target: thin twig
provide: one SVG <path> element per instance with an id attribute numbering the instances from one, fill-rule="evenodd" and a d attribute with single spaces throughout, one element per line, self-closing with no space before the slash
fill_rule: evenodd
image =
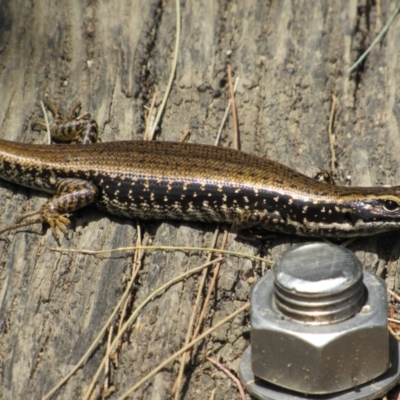
<path id="1" fill-rule="evenodd" d="M 400 301 L 400 296 L 393 291 L 391 289 L 387 288 L 387 292 L 392 296 L 398 301 Z"/>
<path id="2" fill-rule="evenodd" d="M 228 65 L 227 70 L 228 80 L 230 92 L 230 98 L 232 106 L 233 127 L 234 133 L 234 142 L 233 140 L 234 145 L 234 149 L 239 150 L 240 150 L 240 143 L 239 136 L 238 121 L 236 105 L 235 98 L 235 93 L 232 82 L 232 73 L 230 65 Z"/>
<path id="3" fill-rule="evenodd" d="M 126 288 L 118 303 L 114 309 L 110 316 L 88 349 L 78 362 L 66 376 L 58 382 L 56 386 L 47 393 L 41 400 L 46 400 L 50 398 L 72 377 L 86 362 L 92 353 L 97 347 L 103 338 L 106 331 L 113 321 L 115 316 L 118 312 L 131 291 L 133 285 L 135 281 L 135 276 L 134 279 L 131 279 Z M 110 353 L 114 349 L 110 346 Z M 140 263 L 140 257 L 139 260 Z"/>
<path id="4" fill-rule="evenodd" d="M 105 362 L 104 371 L 104 378 L 105 376 L 104 383 L 104 392 L 106 392 L 109 386 L 109 371 L 110 363 L 110 359 L 109 357 L 106 363 Z M 107 340 L 107 349 L 109 349 L 110 344 L 112 340 L 113 330 L 113 325 L 110 325 L 109 330 L 109 332 Z"/>
<path id="5" fill-rule="evenodd" d="M 203 304 L 198 320 L 197 324 L 192 335 L 191 336 L 191 340 L 194 340 L 198 335 L 202 326 L 208 306 L 210 298 L 216 284 L 216 281 L 219 274 L 220 266 L 220 261 L 215 266 L 212 280 L 209 286 L 207 294 Z M 184 368 L 189 361 L 191 352 L 189 351 L 182 355 L 180 372 L 177 381 L 175 382 L 174 389 L 178 389 L 175 393 L 175 399 L 178 400 L 179 398 L 179 394 L 180 382 L 182 378 L 183 374 Z M 202 292 L 208 272 L 205 270 L 203 274 L 201 284 L 199 285 L 199 289 L 198 294 Z M 228 233 L 226 230 L 222 241 L 221 250 L 225 247 L 227 239 Z M 219 232 L 219 228 L 216 228 L 214 239 L 212 245 L 215 246 L 215 242 L 217 238 Z M 211 253 L 209 253 L 208 259 L 211 259 Z M 190 341 L 188 340 L 185 345 Z"/>
<path id="6" fill-rule="evenodd" d="M 203 292 L 209 271 L 209 269 L 204 269 L 198 286 L 196 299 L 192 311 L 191 317 L 188 326 L 184 346 L 186 346 L 193 338 L 193 333 L 194 321 L 200 306 L 201 300 L 203 296 Z M 181 358 L 179 371 L 173 387 L 172 392 L 174 395 L 175 399 L 179 399 L 181 383 L 183 376 L 184 370 L 187 364 L 189 357 L 189 353 L 184 353 Z M 215 230 L 211 243 L 211 247 L 214 248 L 216 245 L 219 233 L 219 226 Z M 209 252 L 206 262 L 210 262 L 212 258 L 212 252 Z M 218 265 L 219 263 L 215 264 Z"/>
<path id="7" fill-rule="evenodd" d="M 348 239 L 341 243 L 340 246 L 345 247 L 345 248 L 349 246 L 352 243 L 358 239 L 359 238 L 352 238 Z M 328 241 L 326 242 L 331 244 L 331 242 Z"/>
<path id="8" fill-rule="evenodd" d="M 141 264 L 139 261 L 143 254 L 139 251 L 135 251 L 133 258 L 131 278 L 131 281 L 135 281 L 141 269 Z M 121 314 L 119 320 L 118 328 L 117 332 L 119 332 L 122 328 L 128 306 L 130 304 L 132 295 L 130 293 L 126 298 L 124 305 L 123 305 Z M 136 244 L 140 246 L 142 243 L 142 232 L 140 223 L 136 220 L 136 227 L 137 237 Z"/>
<path id="9" fill-rule="evenodd" d="M 329 122 L 328 131 L 330 148 L 331 156 L 331 170 L 332 174 L 336 175 L 336 157 L 334 145 L 335 145 L 335 140 L 333 132 L 333 127 L 335 112 L 336 111 L 337 97 L 334 95 L 332 95 L 332 102 L 330 115 Z"/>
<path id="10" fill-rule="evenodd" d="M 399 12 L 400 10 L 400 3 L 399 3 L 388 22 L 386 24 L 382 29 L 378 35 L 373 41 L 366 51 L 362 54 L 356 62 L 349 68 L 348 72 L 350 73 L 354 71 L 358 66 L 366 57 L 372 49 L 380 40 L 384 35 L 389 28 L 392 23 Z"/>
<path id="11" fill-rule="evenodd" d="M 230 255 L 243 258 L 251 259 L 267 263 L 273 266 L 274 262 L 261 257 L 234 251 L 211 248 L 194 247 L 186 246 L 181 247 L 177 246 L 134 246 L 132 247 L 124 247 L 112 249 L 100 250 L 97 251 L 93 250 L 88 250 L 84 249 L 80 250 L 76 249 L 56 248 L 51 248 L 52 251 L 64 253 L 77 253 L 91 255 L 95 255 L 118 252 L 125 252 L 137 250 L 162 251 L 178 251 L 189 252 L 193 251 L 212 252 L 216 252 L 221 253 L 225 255 Z"/>
<path id="12" fill-rule="evenodd" d="M 389 325 L 388 324 L 388 329 L 389 331 L 396 340 L 400 342 L 400 338 L 396 333 L 393 328 Z"/>
<path id="13" fill-rule="evenodd" d="M 145 133 L 143 139 L 143 140 L 148 141 L 146 140 L 151 140 L 149 132 L 150 128 L 153 124 L 153 116 L 155 105 L 156 98 L 156 94 L 154 93 L 150 107 L 148 113 L 146 120 L 146 126 Z"/>
<path id="14" fill-rule="evenodd" d="M 226 122 L 227 118 L 229 114 L 232 103 L 232 100 L 230 99 L 227 106 L 222 120 L 220 125 L 214 145 L 218 147 L 219 143 L 223 128 Z M 234 94 L 236 91 L 239 79 L 237 78 L 236 77 L 234 88 Z"/>
<path id="15" fill-rule="evenodd" d="M 206 331 L 197 338 L 191 342 L 186 346 L 182 348 L 171 356 L 166 360 L 160 364 L 153 370 L 133 386 L 121 396 L 118 400 L 122 400 L 130 395 L 146 382 L 154 376 L 171 362 L 191 348 L 221 326 L 223 325 L 241 313 L 245 311 L 250 307 L 250 303 L 246 303 L 246 304 L 228 316 Z"/>
<path id="16" fill-rule="evenodd" d="M 101 362 L 83 398 L 84 400 L 88 400 L 92 393 L 96 383 L 100 375 L 104 365 L 110 353 L 113 351 L 123 335 L 131 325 L 145 306 L 156 297 L 162 293 L 165 289 L 174 284 L 181 281 L 187 277 L 202 270 L 203 268 L 207 268 L 211 265 L 221 260 L 220 258 L 212 261 L 204 264 L 196 268 L 194 268 L 179 276 L 172 279 L 152 292 L 132 313 L 128 320 L 124 324 L 122 328 L 115 338 L 105 356 Z"/>
<path id="17" fill-rule="evenodd" d="M 200 331 L 205 315 L 211 295 L 215 286 L 219 271 L 220 265 L 220 263 L 218 263 L 215 268 L 213 278 L 210 285 L 204 304 L 200 314 L 199 320 L 193 335 L 193 339 L 195 339 L 198 335 Z M 226 230 L 223 237 L 222 242 L 222 244 L 220 249 L 220 254 L 222 254 L 226 245 L 227 240 L 228 236 L 228 232 Z"/>
<path id="18" fill-rule="evenodd" d="M 238 388 L 240 395 L 240 396 L 242 400 L 246 400 L 246 396 L 244 391 L 243 386 L 238 378 L 228 369 L 219 362 L 209 357 L 206 357 L 207 360 L 213 364 L 218 368 L 224 372 L 229 378 L 233 380 Z"/>
<path id="19" fill-rule="evenodd" d="M 46 109 L 43 101 L 40 101 L 41 108 L 43 113 L 46 127 L 46 130 L 47 144 L 51 144 L 51 136 L 49 120 L 48 118 L 47 111 Z"/>
<path id="20" fill-rule="evenodd" d="M 176 0 L 175 5 L 176 3 L 176 36 L 174 54 L 173 62 L 171 71 L 165 93 L 162 102 L 160 106 L 154 123 L 150 131 L 149 140 L 152 140 L 156 129 L 163 113 L 172 85 L 175 76 L 178 57 L 180 37 L 181 26 L 180 17 L 180 4 L 179 0 Z"/>
<path id="21" fill-rule="evenodd" d="M 189 126 L 185 132 L 180 139 L 179 142 L 184 142 L 188 136 L 191 132 L 193 128 L 190 124 Z"/>

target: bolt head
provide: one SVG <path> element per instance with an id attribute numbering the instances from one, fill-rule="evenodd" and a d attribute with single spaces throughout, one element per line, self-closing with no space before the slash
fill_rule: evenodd
<path id="1" fill-rule="evenodd" d="M 351 318 L 331 325 L 311 325 L 292 320 L 280 313 L 274 303 L 273 291 L 274 286 L 272 274 L 267 275 L 254 285 L 251 296 L 252 300 L 251 321 L 252 325 L 251 338 L 252 370 L 255 376 L 279 386 L 307 394 L 324 394 L 345 390 L 365 383 L 384 373 L 389 368 L 389 341 L 387 327 L 386 290 L 384 282 L 371 273 L 364 271 L 364 281 L 368 294 L 368 300 L 359 312 Z"/>

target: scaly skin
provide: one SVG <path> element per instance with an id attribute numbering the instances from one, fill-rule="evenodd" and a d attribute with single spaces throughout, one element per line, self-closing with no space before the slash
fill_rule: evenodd
<path id="1" fill-rule="evenodd" d="M 166 142 L 132 141 L 86 144 L 34 145 L 0 140 L 0 178 L 20 185 L 55 194 L 41 209 L 21 218 L 38 217 L 18 223 L 10 228 L 41 222 L 49 223 L 55 236 L 57 227 L 65 233 L 68 220 L 64 215 L 94 202 L 100 209 L 113 214 L 130 218 L 149 219 L 165 219 L 229 223 L 239 230 L 248 229 L 275 231 L 305 236 L 348 237 L 365 236 L 400 228 L 400 186 L 390 187 L 341 187 L 317 181 L 274 161 L 230 149 L 203 145 Z M 70 118 L 57 121 L 52 131 L 68 131 L 69 137 L 77 137 Z M 93 128 L 97 136 L 97 124 L 86 115 L 75 119 L 83 132 Z"/>

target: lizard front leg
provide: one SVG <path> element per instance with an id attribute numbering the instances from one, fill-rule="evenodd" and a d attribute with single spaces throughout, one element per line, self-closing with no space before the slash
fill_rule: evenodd
<path id="1" fill-rule="evenodd" d="M 73 178 L 59 178 L 56 183 L 56 194 L 51 198 L 38 210 L 24 215 L 14 224 L 0 231 L 0 233 L 21 227 L 39 223 L 45 223 L 49 225 L 55 239 L 59 242 L 58 228 L 66 237 L 68 233 L 67 227 L 70 223 L 69 219 L 63 215 L 84 207 L 92 203 L 96 200 L 98 193 L 97 187 L 92 183 L 85 180 Z"/>

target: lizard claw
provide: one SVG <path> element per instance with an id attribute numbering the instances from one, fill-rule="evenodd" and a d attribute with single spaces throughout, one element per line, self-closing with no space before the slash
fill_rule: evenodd
<path id="1" fill-rule="evenodd" d="M 50 228 L 54 238 L 59 242 L 59 236 L 57 231 L 57 227 L 68 240 L 68 231 L 67 226 L 71 224 L 70 220 L 66 217 L 55 211 L 48 210 L 42 211 L 44 210 L 39 210 L 29 213 L 22 215 L 17 221 L 14 225 L 9 227 L 9 229 L 18 228 L 18 227 L 31 225 L 39 223 L 44 224 L 44 223 L 48 224 Z M 38 214 L 39 214 L 36 218 L 23 222 L 22 221 L 27 219 Z"/>
<path id="2" fill-rule="evenodd" d="M 45 222 L 49 225 L 54 238 L 59 242 L 59 236 L 57 230 L 57 228 L 62 232 L 67 239 L 69 239 L 67 225 L 71 224 L 70 220 L 66 217 L 55 212 L 53 216 L 46 215 L 45 219 L 44 223 Z"/>

